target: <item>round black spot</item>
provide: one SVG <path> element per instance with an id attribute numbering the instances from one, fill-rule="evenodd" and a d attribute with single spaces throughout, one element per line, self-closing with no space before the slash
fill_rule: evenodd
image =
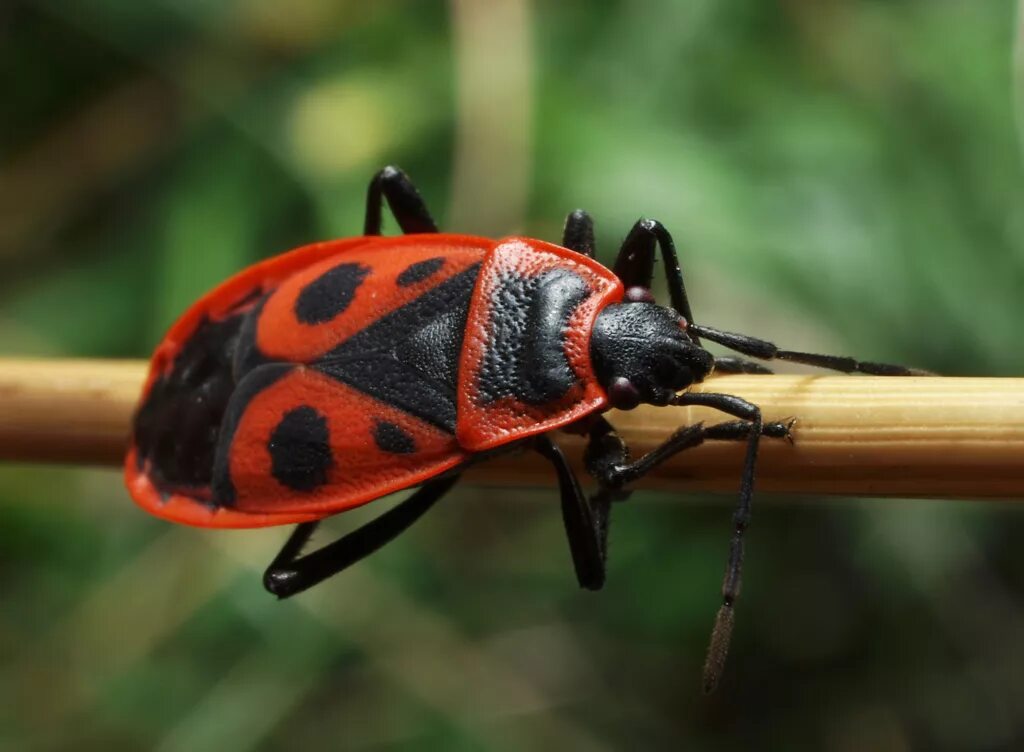
<path id="1" fill-rule="evenodd" d="M 332 268 L 305 286 L 297 297 L 294 308 L 298 321 L 305 324 L 313 325 L 328 322 L 346 310 L 351 303 L 356 291 L 371 270 L 356 263 L 346 263 Z"/>
<path id="2" fill-rule="evenodd" d="M 377 445 L 382 451 L 394 454 L 409 454 L 416 451 L 414 438 L 397 425 L 383 420 L 377 420 L 374 432 L 374 439 Z"/>
<path id="3" fill-rule="evenodd" d="M 311 491 L 327 483 L 327 473 L 334 463 L 329 441 L 329 432 L 326 417 L 310 406 L 301 406 L 286 413 L 272 432 L 268 445 L 268 450 L 271 456 L 273 477 L 284 486 L 299 491 Z"/>
<path id="4" fill-rule="evenodd" d="M 400 273 L 396 280 L 399 286 L 406 287 L 427 279 L 435 273 L 444 265 L 445 261 L 444 257 L 435 257 L 412 264 Z"/>

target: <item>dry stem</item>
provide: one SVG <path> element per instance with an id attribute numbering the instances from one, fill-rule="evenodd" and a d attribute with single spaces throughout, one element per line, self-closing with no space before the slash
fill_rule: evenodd
<path id="1" fill-rule="evenodd" d="M 783 376 L 717 376 L 696 389 L 736 394 L 762 406 L 767 421 L 795 417 L 794 441 L 765 440 L 759 465 L 758 490 L 775 492 L 922 497 L 973 497 L 1014 498 L 1024 495 L 1024 379 L 968 378 L 898 378 Z M 130 418 L 145 374 L 145 363 L 133 361 L 43 360 L 0 359 L 0 459 L 117 465 L 121 461 L 128 438 Z M 644 485 L 675 490 L 736 490 L 742 446 L 718 443 L 688 451 L 655 471 Z M 682 424 L 726 419 L 705 408 L 644 408 L 609 416 L 637 455 L 651 448 Z M 473 483 L 522 486 L 551 484 L 555 476 L 539 456 L 530 453 L 495 458 L 470 472 Z M 558 439 L 579 466 L 583 441 L 567 434 Z"/>

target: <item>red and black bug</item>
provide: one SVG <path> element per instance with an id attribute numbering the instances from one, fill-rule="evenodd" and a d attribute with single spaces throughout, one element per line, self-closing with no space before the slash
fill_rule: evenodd
<path id="1" fill-rule="evenodd" d="M 177 522 L 210 527 L 250 527 L 300 523 L 263 577 L 267 590 L 283 598 L 298 593 L 359 561 L 407 528 L 449 490 L 467 465 L 503 450 L 533 448 L 551 462 L 558 476 L 564 522 L 579 585 L 596 590 L 604 584 L 610 506 L 622 489 L 674 454 L 707 441 L 746 441 L 747 449 L 720 609 L 704 674 L 708 689 L 717 681 L 729 642 L 760 436 L 789 437 L 789 423 L 764 423 L 758 407 L 734 395 L 686 392 L 712 372 L 770 373 L 765 367 L 739 358 L 715 358 L 700 345 L 703 337 L 752 358 L 788 360 L 846 372 L 892 375 L 918 373 L 902 367 L 778 349 L 770 342 L 694 324 L 671 236 L 659 222 L 640 219 L 629 232 L 610 271 L 594 259 L 593 221 L 581 210 L 568 215 L 561 246 L 527 238 L 490 239 L 439 233 L 419 195 L 402 172 L 389 166 L 375 176 L 369 187 L 364 236 L 308 245 L 247 268 L 199 300 L 175 323 L 155 352 L 136 418 L 125 474 L 129 492 L 146 511 Z M 628 410 L 640 404 L 711 406 L 732 418 L 724 423 L 683 426 L 655 450 L 635 460 L 602 413 L 612 407 Z M 302 550 L 320 519 L 415 485 L 420 489 L 396 507 L 342 538 L 309 554 Z M 550 434 L 558 428 L 588 435 L 585 462 L 599 489 L 588 499 Z M 671 307 L 656 305 L 651 290 L 657 249 L 664 260 Z M 386 199 L 405 236 L 380 237 L 382 206 Z"/>

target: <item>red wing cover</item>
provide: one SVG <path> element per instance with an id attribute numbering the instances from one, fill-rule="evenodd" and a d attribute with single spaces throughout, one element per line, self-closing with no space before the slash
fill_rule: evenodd
<path id="1" fill-rule="evenodd" d="M 214 469 L 214 493 L 220 504 L 236 511 L 261 514 L 312 513 L 321 516 L 338 512 L 417 484 L 465 461 L 452 435 L 386 403 L 374 399 L 310 367 L 278 364 L 257 368 L 237 387 L 223 425 Z"/>
<path id="2" fill-rule="evenodd" d="M 480 264 L 495 241 L 456 235 L 417 235 L 394 238 L 357 238 L 309 245 L 254 265 L 214 289 L 186 311 L 157 347 L 135 419 L 132 444 L 125 465 L 126 483 L 134 499 L 152 514 L 184 523 L 211 527 L 252 527 L 313 520 L 424 481 L 462 462 L 466 455 L 455 444 L 456 376 L 466 314 Z"/>

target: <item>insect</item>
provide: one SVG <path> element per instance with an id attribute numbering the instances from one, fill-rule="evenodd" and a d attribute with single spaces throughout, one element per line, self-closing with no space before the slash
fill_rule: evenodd
<path id="1" fill-rule="evenodd" d="M 791 422 L 764 422 L 759 407 L 733 395 L 685 391 L 714 372 L 770 373 L 767 368 L 739 357 L 713 357 L 700 343 L 707 338 L 748 357 L 793 361 L 841 371 L 885 375 L 918 373 L 903 367 L 779 349 L 770 342 L 694 323 L 671 235 L 658 221 L 642 219 L 628 233 L 611 270 L 595 261 L 593 222 L 583 210 L 568 215 L 561 246 L 520 236 L 501 240 L 439 233 L 421 197 L 404 172 L 388 166 L 369 183 L 364 236 L 308 245 L 249 267 L 201 298 L 174 324 L 156 349 L 134 422 L 132 442 L 126 460 L 126 486 L 146 511 L 177 522 L 208 527 L 255 527 L 298 523 L 266 571 L 263 585 L 279 597 L 293 596 L 354 564 L 405 530 L 452 488 L 464 468 L 499 451 L 533 449 L 551 462 L 559 482 L 561 510 L 579 585 L 596 591 L 604 584 L 610 507 L 630 484 L 673 455 L 707 441 L 747 442 L 720 607 L 703 677 L 708 690 L 718 681 L 730 640 L 760 437 L 789 438 Z M 714 425 L 684 425 L 652 452 L 635 459 L 603 414 L 610 408 L 631 409 L 640 404 L 708 406 L 730 418 Z M 336 541 L 307 554 L 302 550 L 321 519 L 404 489 L 419 487 L 405 501 Z M 559 428 L 587 436 L 585 464 L 599 489 L 588 498 L 551 434 Z M 657 305 L 651 292 L 657 250 L 661 251 L 671 306 Z M 403 232 L 401 237 L 381 237 L 382 209 L 386 201 Z"/>

